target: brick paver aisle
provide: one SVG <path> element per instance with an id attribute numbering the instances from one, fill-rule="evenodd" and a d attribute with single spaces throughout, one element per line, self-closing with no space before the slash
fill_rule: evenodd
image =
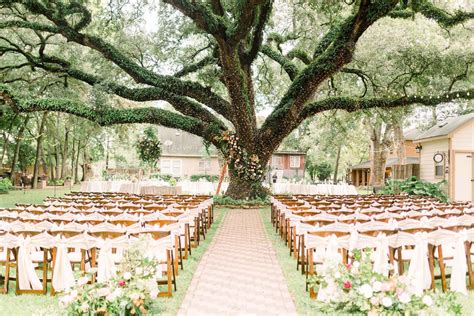
<path id="1" fill-rule="evenodd" d="M 291 298 L 282 272 L 277 260 L 275 252 L 265 233 L 262 221 L 257 210 L 229 210 L 217 231 L 213 241 L 199 264 L 178 314 L 183 315 L 236 315 L 240 314 L 283 315 L 296 315 L 296 310 Z"/>

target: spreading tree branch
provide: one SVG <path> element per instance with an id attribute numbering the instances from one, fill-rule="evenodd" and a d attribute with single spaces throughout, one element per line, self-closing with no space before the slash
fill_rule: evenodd
<path id="1" fill-rule="evenodd" d="M 82 102 L 68 99 L 52 98 L 22 98 L 16 95 L 6 85 L 0 85 L 0 102 L 9 106 L 17 112 L 26 113 L 40 111 L 46 111 L 67 113 L 76 116 L 89 120 L 103 126 L 107 126 L 119 124 L 140 123 L 146 123 L 160 125 L 172 128 L 180 129 L 202 137 L 209 141 L 214 142 L 214 136 L 218 135 L 224 130 L 212 123 L 207 123 L 197 118 L 186 116 L 170 111 L 153 107 L 130 108 L 120 109 L 107 107 L 95 108 Z"/>
<path id="2" fill-rule="evenodd" d="M 285 71 L 288 75 L 290 79 L 290 80 L 294 80 L 298 74 L 298 68 L 291 62 L 292 61 L 267 45 L 263 45 L 261 48 L 261 52 L 265 55 L 279 64 Z"/>
<path id="3" fill-rule="evenodd" d="M 300 115 L 299 120 L 301 121 L 311 116 L 324 111 L 335 109 L 339 109 L 351 112 L 373 108 L 392 108 L 417 104 L 428 106 L 435 106 L 439 104 L 449 102 L 458 99 L 463 99 L 470 100 L 474 99 L 474 89 L 469 89 L 467 90 L 461 90 L 435 96 L 406 96 L 398 98 L 363 98 L 337 97 L 327 98 L 323 100 L 310 103 L 306 105 Z"/>
<path id="4" fill-rule="evenodd" d="M 45 6 L 38 1 L 32 0 L 22 4 L 32 13 L 42 15 L 55 24 L 55 26 L 41 24 L 22 21 L 8 21 L 0 23 L 0 28 L 17 27 L 25 28 L 38 31 L 44 31 L 62 35 L 69 40 L 90 48 L 99 52 L 107 59 L 114 63 L 134 79 L 138 83 L 150 85 L 164 89 L 171 89 L 175 93 L 190 97 L 201 103 L 205 104 L 231 121 L 232 118 L 226 116 L 230 108 L 229 103 L 206 87 L 196 82 L 182 80 L 172 76 L 166 76 L 157 74 L 137 64 L 114 46 L 106 42 L 102 39 L 96 36 L 80 33 L 76 28 L 72 27 L 61 13 Z M 22 1 L 15 0 L 10 1 L 18 3 Z"/>
<path id="5" fill-rule="evenodd" d="M 459 10 L 453 14 L 449 13 L 442 9 L 434 5 L 431 1 L 425 0 L 411 0 L 410 8 L 393 10 L 389 15 L 394 18 L 412 18 L 414 13 L 419 13 L 427 18 L 435 20 L 438 24 L 444 27 L 449 28 L 462 23 L 470 19 L 474 19 L 474 12 L 466 12 Z"/>
<path id="6" fill-rule="evenodd" d="M 259 51 L 262 44 L 263 38 L 263 32 L 271 14 L 272 9 L 273 5 L 273 0 L 267 0 L 260 8 L 259 13 L 257 16 L 257 21 L 252 33 L 251 43 L 249 48 L 244 57 L 247 64 L 251 64 L 255 59 Z"/>

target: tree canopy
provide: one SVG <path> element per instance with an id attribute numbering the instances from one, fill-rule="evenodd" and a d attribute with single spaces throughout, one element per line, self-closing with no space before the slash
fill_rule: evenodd
<path id="1" fill-rule="evenodd" d="M 229 162 L 231 180 L 228 195 L 239 198 L 258 194 L 266 163 L 284 139 L 304 121 L 318 113 L 330 110 L 343 110 L 351 112 L 376 108 L 392 108 L 416 104 L 432 106 L 457 99 L 473 99 L 474 88 L 469 82 L 472 59 L 472 31 L 464 27 L 471 27 L 474 14 L 471 7 L 456 8 L 428 0 L 357 0 L 353 1 L 287 0 L 163 0 L 156 5 L 142 0 L 81 1 L 77 0 L 44 1 L 40 0 L 0 0 L 0 69 L 3 83 L 0 87 L 1 101 L 18 112 L 54 111 L 67 113 L 93 121 L 102 126 L 132 123 L 149 123 L 180 129 L 202 137 L 221 151 Z M 419 23 L 431 31 L 426 34 L 443 39 L 418 45 L 392 48 L 391 42 L 423 41 L 424 32 L 410 32 L 414 25 Z M 34 88 L 39 80 L 63 84 L 64 90 L 58 93 L 41 93 Z M 270 106 L 269 115 L 259 124 L 258 109 Z M 149 101 L 165 101 L 174 109 L 158 106 Z M 145 26 L 151 22 L 157 30 L 147 30 Z M 433 32 L 432 24 L 437 24 L 440 33 Z M 438 47 L 444 40 L 448 43 L 449 47 Z"/>

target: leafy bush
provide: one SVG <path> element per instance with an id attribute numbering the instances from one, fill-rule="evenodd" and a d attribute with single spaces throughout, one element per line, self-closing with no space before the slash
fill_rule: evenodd
<path id="1" fill-rule="evenodd" d="M 387 181 L 386 186 L 379 193 L 386 194 L 399 194 L 403 192 L 411 195 L 415 195 L 435 197 L 445 202 L 449 199 L 443 190 L 442 191 L 442 186 L 446 184 L 446 179 L 438 183 L 432 183 L 419 180 L 414 176 L 413 176 L 405 180 L 391 180 Z"/>
<path id="2" fill-rule="evenodd" d="M 251 205 L 267 205 L 271 202 L 268 196 L 265 198 L 250 199 L 248 200 L 243 199 L 241 200 L 237 199 L 237 200 L 232 198 L 228 196 L 214 196 L 213 198 L 214 204 L 219 205 L 244 205 L 242 206 Z"/>
<path id="3" fill-rule="evenodd" d="M 316 164 L 315 167 L 315 172 L 318 179 L 322 181 L 328 180 L 332 172 L 332 167 L 329 163 L 325 162 L 321 162 L 323 163 Z"/>
<path id="4" fill-rule="evenodd" d="M 219 176 L 213 175 L 191 175 L 190 180 L 192 182 L 197 182 L 203 179 L 209 182 L 216 182 L 219 180 Z"/>
<path id="5" fill-rule="evenodd" d="M 152 179 L 162 180 L 163 181 L 168 182 L 173 181 L 170 179 L 174 179 L 174 181 L 178 182 L 180 181 L 180 177 L 173 177 L 172 175 L 166 174 L 153 174 L 149 177 Z"/>
<path id="6" fill-rule="evenodd" d="M 6 178 L 4 178 L 0 180 L 0 193 L 8 193 L 13 187 L 12 183 L 11 183 L 10 179 Z"/>

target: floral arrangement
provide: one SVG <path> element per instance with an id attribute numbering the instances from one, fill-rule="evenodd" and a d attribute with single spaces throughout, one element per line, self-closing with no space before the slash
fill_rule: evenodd
<path id="1" fill-rule="evenodd" d="M 226 158 L 231 170 L 239 177 L 252 181 L 261 181 L 264 175 L 264 171 L 265 167 L 260 163 L 259 157 L 255 154 L 250 154 L 238 144 L 239 138 L 231 131 L 224 131 L 221 136 L 216 136 L 215 139 L 222 144 L 221 149 Z"/>
<path id="2" fill-rule="evenodd" d="M 89 275 L 84 276 L 78 279 L 76 286 L 66 291 L 60 299 L 60 304 L 67 309 L 68 314 L 73 315 L 144 315 L 149 312 L 153 300 L 157 298 L 159 291 L 157 281 L 161 278 L 162 272 L 161 268 L 157 260 L 145 256 L 146 250 L 144 247 L 145 242 L 139 242 L 123 252 L 123 259 L 118 267 L 116 277 L 102 283 L 89 283 L 91 275 L 96 271 L 89 271 Z"/>
<path id="3" fill-rule="evenodd" d="M 373 271 L 373 265 L 370 259 L 370 251 L 354 251 L 354 261 L 350 264 L 325 264 L 318 266 L 316 275 L 310 277 L 309 284 L 318 293 L 317 308 L 322 312 L 332 314 L 337 313 L 375 316 L 380 315 L 461 315 L 461 305 L 457 303 L 455 293 L 451 292 L 443 293 L 438 293 L 427 291 L 422 296 L 414 295 L 410 289 L 410 282 L 406 276 L 397 276 L 387 277 Z"/>

